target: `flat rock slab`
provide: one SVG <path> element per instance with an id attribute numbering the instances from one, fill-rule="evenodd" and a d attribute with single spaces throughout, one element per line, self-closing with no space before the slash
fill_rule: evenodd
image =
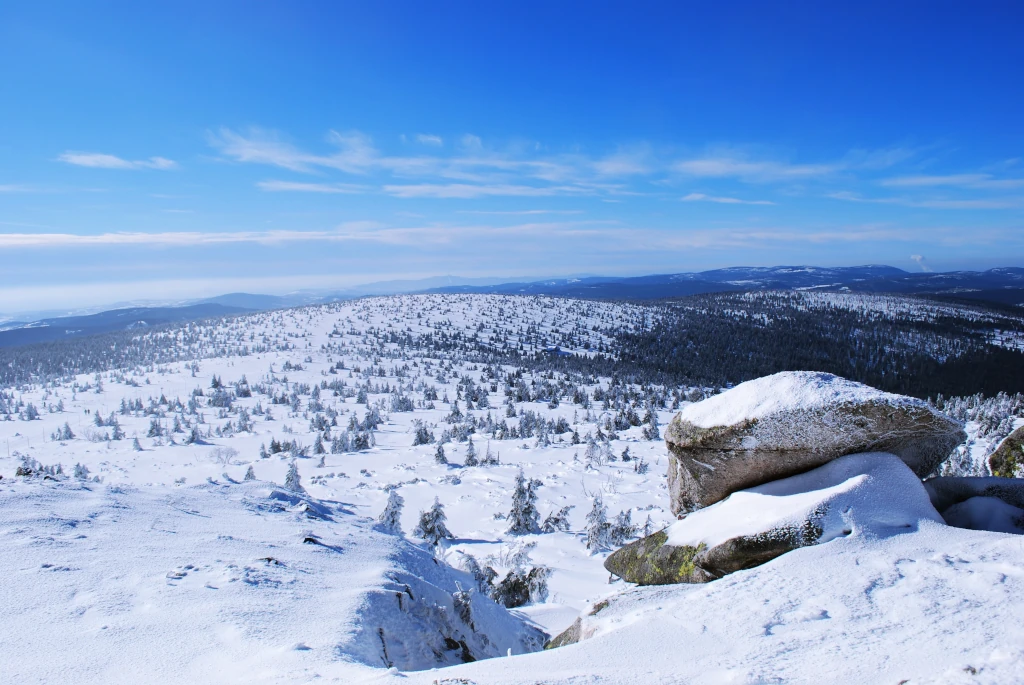
<path id="1" fill-rule="evenodd" d="M 668 474 L 671 510 L 678 515 L 717 503 L 733 492 L 808 471 L 845 455 L 868 452 L 884 452 L 896 455 L 920 478 L 929 475 L 966 436 L 960 423 L 946 416 L 921 400 L 888 393 L 829 374 L 810 372 L 785 372 L 747 382 L 706 400 L 687 406 L 672 419 L 664 434 L 670 454 Z"/>
<path id="2" fill-rule="evenodd" d="M 922 519 L 942 523 L 920 480 L 901 459 L 891 454 L 875 453 L 844 456 L 809 472 L 737 492 L 721 502 L 695 512 L 659 532 L 621 548 L 606 559 L 604 568 L 625 580 L 643 585 L 708 582 L 740 570 L 758 566 L 792 550 L 866 532 L 877 538 L 915 530 Z"/>

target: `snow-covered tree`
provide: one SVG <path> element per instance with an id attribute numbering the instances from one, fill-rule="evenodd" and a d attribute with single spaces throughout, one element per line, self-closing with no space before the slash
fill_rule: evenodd
<path id="1" fill-rule="evenodd" d="M 250 464 L 245 474 L 244 479 L 246 481 L 250 481 L 256 479 L 253 466 Z"/>
<path id="2" fill-rule="evenodd" d="M 442 465 L 448 465 L 448 461 L 442 444 L 438 444 L 437 448 L 435 452 L 435 463 Z"/>
<path id="3" fill-rule="evenodd" d="M 593 507 L 586 519 L 586 548 L 593 554 L 608 550 L 611 546 L 610 533 L 611 525 L 607 520 L 607 510 L 600 496 L 594 499 Z"/>
<path id="4" fill-rule="evenodd" d="M 404 498 L 399 495 L 396 488 L 390 490 L 388 499 L 385 508 L 378 518 L 379 522 L 384 530 L 396 534 L 401 534 L 401 516 L 404 505 Z"/>
<path id="5" fill-rule="evenodd" d="M 631 514 L 631 510 L 626 510 L 618 514 L 609 531 L 609 539 L 612 545 L 616 546 L 620 546 L 624 544 L 629 540 L 637 536 L 638 527 L 632 523 Z"/>
<path id="6" fill-rule="evenodd" d="M 536 490 L 542 483 L 537 480 L 527 480 L 521 468 L 516 477 L 511 510 L 508 516 L 509 524 L 507 532 L 513 535 L 522 535 L 539 532 L 539 513 L 536 508 L 537 497 Z"/>
<path id="7" fill-rule="evenodd" d="M 422 538 L 435 545 L 442 539 L 454 539 L 453 535 L 446 527 L 447 518 L 443 507 L 436 496 L 434 502 L 428 511 L 420 513 L 419 523 L 413 531 L 413 535 Z"/>
<path id="8" fill-rule="evenodd" d="M 296 463 L 294 460 L 290 464 L 289 469 L 286 475 L 284 486 L 288 489 L 297 492 L 304 492 L 304 488 L 301 484 L 301 480 Z"/>
<path id="9" fill-rule="evenodd" d="M 568 505 L 548 515 L 545 519 L 541 527 L 542 532 L 547 533 L 552 533 L 560 531 L 567 532 L 570 528 L 570 524 L 568 518 L 569 513 L 574 507 L 574 505 Z"/>
<path id="10" fill-rule="evenodd" d="M 471 436 L 468 441 L 464 463 L 466 467 L 478 466 L 480 462 L 477 456 L 476 450 Z"/>

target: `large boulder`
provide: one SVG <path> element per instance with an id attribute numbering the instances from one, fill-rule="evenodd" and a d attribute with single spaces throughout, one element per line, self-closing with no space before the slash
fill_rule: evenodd
<path id="1" fill-rule="evenodd" d="M 868 452 L 884 452 L 896 455 L 920 478 L 929 475 L 966 436 L 961 425 L 921 400 L 888 393 L 829 374 L 812 372 L 784 372 L 743 383 L 723 393 L 684 408 L 672 419 L 664 434 L 670 453 L 668 472 L 671 510 L 677 514 L 693 511 L 722 500 L 733 492 L 807 471 L 845 455 Z"/>
<path id="2" fill-rule="evenodd" d="M 988 458 L 989 467 L 993 476 L 1008 478 L 1014 478 L 1024 470 L 1024 426 L 1021 426 L 1011 433 Z"/>
<path id="3" fill-rule="evenodd" d="M 706 582 L 764 563 L 794 549 L 867 532 L 878 538 L 915 529 L 921 520 L 942 522 L 920 480 L 900 458 L 887 453 L 846 455 L 806 473 L 736 492 L 721 502 L 692 513 L 659 532 L 621 548 L 606 559 L 604 568 L 625 580 L 643 585 Z"/>

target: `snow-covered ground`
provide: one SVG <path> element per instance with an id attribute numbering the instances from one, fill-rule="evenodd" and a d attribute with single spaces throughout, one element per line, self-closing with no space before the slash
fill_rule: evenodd
<path id="1" fill-rule="evenodd" d="M 0 607 L 0 670 L 9 682 L 462 682 L 824 682 L 920 681 L 970 666 L 986 674 L 1024 670 L 1019 646 L 1024 539 L 923 524 L 919 531 L 882 539 L 855 536 L 797 552 L 706 586 L 635 589 L 611 580 L 602 565 L 606 551 L 587 549 L 586 519 L 599 498 L 610 519 L 627 512 L 636 528 L 660 529 L 669 524 L 665 446 L 651 424 L 664 426 L 694 389 L 628 385 L 606 378 L 536 371 L 513 358 L 538 352 L 610 353 L 613 333 L 650 327 L 655 311 L 646 307 L 532 297 L 438 295 L 373 298 L 138 333 L 159 338 L 173 362 L 138 360 L 122 368 L 0 390 Z M 516 566 L 549 568 L 547 596 L 506 612 L 476 590 L 468 556 L 504 575 Z M 462 636 L 474 658 L 521 653 L 537 646 L 530 625 L 556 635 L 601 599 L 627 592 L 607 609 L 607 626 L 584 643 L 542 654 L 496 658 L 443 671 L 409 671 L 461 662 Z M 568 530 L 512 536 L 507 519 L 519 470 L 535 484 L 540 521 L 568 506 Z M 412 531 L 437 497 L 454 538 L 434 550 Z M 393 489 L 405 500 L 399 537 L 374 525 Z M 472 590 L 475 638 L 460 619 L 452 596 Z M 480 363 L 479 350 L 497 351 L 513 360 L 500 365 Z M 283 487 L 293 462 L 307 496 Z M 498 464 L 465 466 L 471 443 L 479 461 L 489 454 Z M 40 475 L 15 477 L 23 465 Z M 441 442 L 448 465 L 435 459 Z"/>

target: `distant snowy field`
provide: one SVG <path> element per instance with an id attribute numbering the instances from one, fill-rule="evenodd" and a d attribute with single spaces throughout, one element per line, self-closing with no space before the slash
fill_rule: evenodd
<path id="1" fill-rule="evenodd" d="M 636 527 L 669 525 L 665 447 L 650 426 L 663 426 L 696 389 L 625 385 L 611 379 L 525 371 L 474 361 L 473 351 L 607 353 L 615 331 L 646 329 L 657 311 L 638 306 L 529 297 L 436 295 L 380 298 L 239 317 L 217 324 L 188 324 L 162 334 L 183 360 L 79 375 L 64 382 L 2 389 L 0 432 L 0 606 L 4 607 L 0 667 L 8 682 L 421 682 L 428 683 L 873 682 L 1024 682 L 1024 539 L 923 524 L 919 531 L 884 539 L 851 538 L 800 551 L 708 585 L 632 589 L 613 582 L 581 532 L 597 496 L 612 518 L 627 511 Z M 503 575 L 518 563 L 550 568 L 547 599 L 506 611 L 481 597 L 473 616 L 492 641 L 469 646 L 476 656 L 502 656 L 444 670 L 388 672 L 391 662 L 419 669 L 458 663 L 459 651 L 428 632 L 453 623 L 451 595 L 473 587 L 465 553 Z M 554 636 L 604 597 L 626 591 L 598 635 L 578 645 L 529 656 L 531 624 Z M 540 519 L 569 506 L 568 530 L 516 536 L 506 532 L 518 470 L 538 485 Z M 411 532 L 437 497 L 454 538 L 434 552 Z M 374 524 L 393 488 L 405 499 L 401 538 Z M 15 469 L 30 463 L 65 476 L 17 478 Z M 307 496 L 282 487 L 293 462 Z M 480 460 L 489 453 L 499 464 L 463 467 L 471 445 Z M 441 441 L 449 465 L 436 463 Z M 433 440 L 414 446 L 418 432 Z"/>

